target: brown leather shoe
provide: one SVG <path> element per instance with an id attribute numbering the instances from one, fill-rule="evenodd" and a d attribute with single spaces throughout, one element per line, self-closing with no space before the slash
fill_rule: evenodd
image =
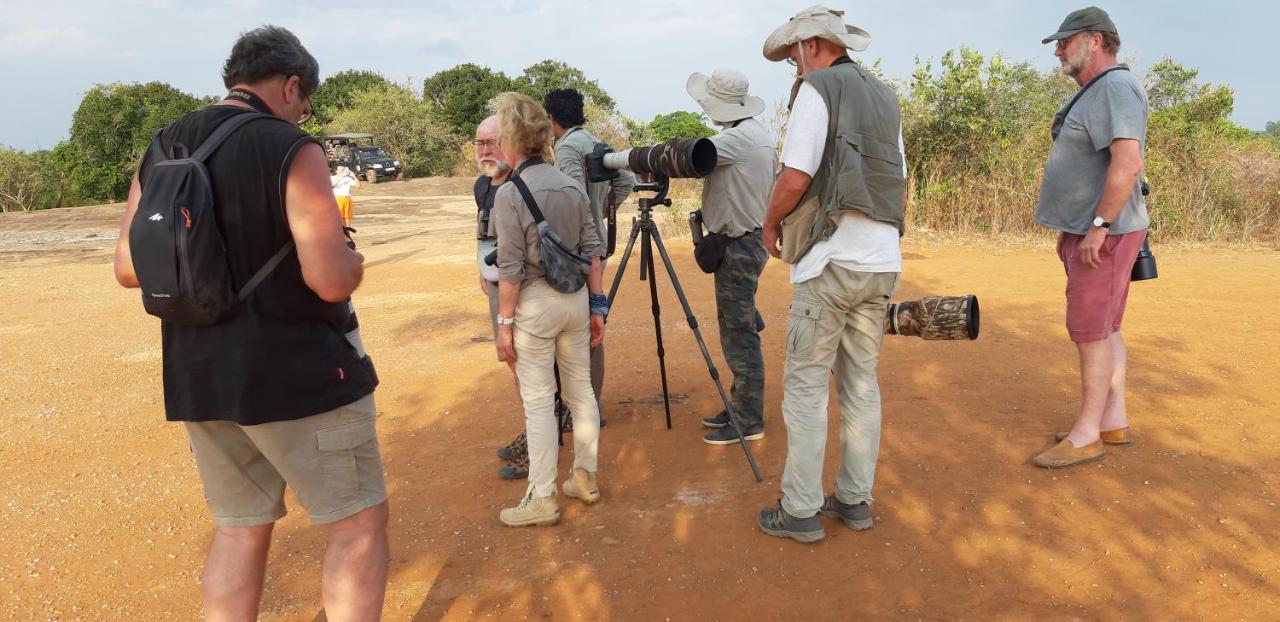
<path id="1" fill-rule="evenodd" d="M 1062 468 L 1103 459 L 1106 455 L 1100 440 L 1086 446 L 1077 448 L 1068 439 L 1064 439 L 1058 444 L 1036 456 L 1031 460 L 1035 465 L 1045 468 Z"/>
<path id="2" fill-rule="evenodd" d="M 1100 438 L 1103 444 L 1117 446 L 1130 446 L 1134 444 L 1134 440 L 1129 433 L 1129 426 L 1117 429 L 1101 431 Z M 1059 442 L 1067 438 L 1070 432 L 1060 432 L 1055 434 L 1055 440 Z"/>

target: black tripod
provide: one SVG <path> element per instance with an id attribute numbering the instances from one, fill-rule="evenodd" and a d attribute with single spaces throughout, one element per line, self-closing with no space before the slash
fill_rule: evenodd
<path id="1" fill-rule="evenodd" d="M 667 375 L 660 317 L 661 312 L 657 290 L 653 248 L 655 244 L 665 266 L 668 275 L 698 344 L 710 375 L 716 387 L 732 426 L 741 439 L 744 435 L 739 420 L 722 385 L 719 375 L 704 341 L 693 313 L 651 214 L 653 206 L 659 205 L 670 206 L 671 202 L 667 195 L 669 188 L 668 176 L 654 173 L 654 181 L 637 183 L 634 190 L 638 192 L 655 192 L 655 197 L 638 199 L 639 214 L 633 221 L 633 226 L 623 255 L 608 294 L 609 303 L 612 308 L 638 234 L 642 241 L 640 264 L 640 281 L 648 280 L 657 346 L 657 356 L 661 372 L 663 396 L 667 429 L 672 428 Z M 762 482 L 762 477 L 745 438 L 740 443 L 747 461 L 757 482 Z"/>

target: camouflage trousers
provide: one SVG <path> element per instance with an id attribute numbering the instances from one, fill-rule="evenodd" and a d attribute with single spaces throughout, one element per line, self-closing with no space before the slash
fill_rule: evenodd
<path id="1" fill-rule="evenodd" d="M 731 241 L 726 248 L 723 262 L 714 274 L 717 314 L 722 351 L 733 376 L 731 391 L 732 406 L 740 418 L 745 431 L 763 428 L 764 368 L 759 331 L 763 327 L 760 323 L 755 301 L 759 278 L 769 257 L 758 230 Z"/>

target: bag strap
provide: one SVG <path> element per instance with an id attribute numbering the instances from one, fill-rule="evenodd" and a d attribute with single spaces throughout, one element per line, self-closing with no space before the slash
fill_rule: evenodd
<path id="1" fill-rule="evenodd" d="M 1062 120 L 1061 122 L 1055 122 L 1052 134 L 1055 141 L 1063 123 L 1071 110 L 1083 95 L 1096 83 L 1106 75 L 1114 71 L 1121 70 L 1129 70 L 1128 66 L 1123 64 L 1119 64 L 1103 71 L 1093 78 L 1080 89 L 1070 101 L 1055 117 Z"/>
<path id="2" fill-rule="evenodd" d="M 519 176 L 515 175 L 510 178 L 513 183 L 522 196 L 534 218 L 536 223 L 541 223 L 546 221 L 527 186 Z M 590 265 L 591 261 L 587 258 L 582 256 L 577 251 L 568 249 L 556 239 L 552 238 L 553 243 L 562 251 L 575 260 L 586 265 Z"/>
<path id="3" fill-rule="evenodd" d="M 534 218 L 536 223 L 540 223 L 546 221 L 530 191 L 524 181 L 518 176 L 513 176 L 511 180 L 523 198 Z"/>
<path id="4" fill-rule="evenodd" d="M 245 301 L 252 292 L 281 262 L 295 246 L 295 241 L 291 238 L 287 243 L 278 250 L 253 276 L 241 289 L 238 294 L 238 298 L 241 302 Z"/>
<path id="5" fill-rule="evenodd" d="M 252 112 L 235 115 L 219 124 L 213 132 L 190 157 L 195 160 L 203 162 L 207 158 L 235 131 L 248 122 L 260 118 L 275 118 L 270 115 L 257 112 Z"/>

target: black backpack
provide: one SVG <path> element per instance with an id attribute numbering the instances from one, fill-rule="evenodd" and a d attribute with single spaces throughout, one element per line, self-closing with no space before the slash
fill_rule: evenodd
<path id="1" fill-rule="evenodd" d="M 292 238 L 237 292 L 234 288 L 223 237 L 217 225 L 210 178 L 205 162 L 227 137 L 247 122 L 261 118 L 276 119 L 270 115 L 255 112 L 238 114 L 221 123 L 193 154 L 187 156 L 185 147 L 176 144 L 170 154 L 161 145 L 161 130 L 156 132 L 150 148 L 151 169 L 130 227 L 129 242 L 134 269 L 140 286 L 145 311 L 166 321 L 188 326 L 210 326 L 233 316 L 240 305 L 294 247 Z"/>

